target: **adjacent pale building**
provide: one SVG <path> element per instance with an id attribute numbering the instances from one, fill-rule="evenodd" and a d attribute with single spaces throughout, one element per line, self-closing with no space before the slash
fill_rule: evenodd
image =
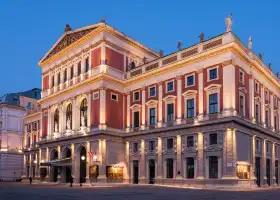
<path id="1" fill-rule="evenodd" d="M 13 181 L 20 180 L 22 175 L 23 167 L 23 154 L 22 150 L 23 130 L 23 119 L 26 114 L 26 111 L 32 108 L 33 104 L 39 99 L 41 90 L 39 89 L 33 89 L 28 91 L 17 93 L 11 93 L 4 96 L 0 98 L 0 180 L 5 181 Z"/>
<path id="2" fill-rule="evenodd" d="M 36 138 L 36 144 L 33 149 L 26 149 L 25 157 L 31 165 L 25 165 L 25 174 L 32 174 L 42 180 L 68 182 L 71 175 L 78 182 L 106 182 L 119 181 L 135 183 L 194 186 L 224 186 L 239 187 L 274 186 L 279 184 L 279 109 L 280 85 L 278 79 L 259 57 L 251 51 L 252 42 L 250 38 L 248 48 L 233 34 L 231 27 L 232 20 L 229 16 L 226 20 L 227 31 L 206 41 L 202 34 L 199 43 L 187 48 L 181 48 L 180 42 L 176 52 L 163 56 L 163 52 L 157 53 L 103 22 L 73 30 L 67 25 L 64 33 L 47 53 L 39 62 L 42 69 L 42 97 L 39 101 L 41 112 L 25 119 L 38 122 L 40 127 L 40 137 L 37 143 L 39 131 L 32 135 L 26 133 L 25 144 L 30 144 L 31 138 Z"/>

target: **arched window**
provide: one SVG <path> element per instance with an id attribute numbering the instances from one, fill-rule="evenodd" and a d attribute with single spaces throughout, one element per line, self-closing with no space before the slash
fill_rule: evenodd
<path id="1" fill-rule="evenodd" d="M 80 126 L 87 126 L 87 100 L 85 97 L 81 103 L 80 110 Z M 84 125 L 83 123 L 82 119 L 83 121 L 84 119 Z"/>
<path id="2" fill-rule="evenodd" d="M 55 111 L 54 116 L 54 132 L 58 132 L 59 126 L 59 112 L 58 107 Z"/>
<path id="3" fill-rule="evenodd" d="M 70 104 L 67 106 L 66 115 L 66 125 L 67 127 L 65 128 L 70 129 L 72 129 L 72 104 Z"/>

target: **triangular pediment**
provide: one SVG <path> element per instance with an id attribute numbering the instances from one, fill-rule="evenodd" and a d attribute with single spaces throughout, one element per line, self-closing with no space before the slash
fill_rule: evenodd
<path id="1" fill-rule="evenodd" d="M 71 31 L 64 33 L 61 37 L 55 44 L 52 48 L 46 55 L 42 60 L 41 62 L 42 62 L 50 58 L 64 49 L 78 40 L 82 38 L 88 34 L 96 28 L 97 27 L 93 27 L 91 28 L 90 28 L 82 30 Z"/>

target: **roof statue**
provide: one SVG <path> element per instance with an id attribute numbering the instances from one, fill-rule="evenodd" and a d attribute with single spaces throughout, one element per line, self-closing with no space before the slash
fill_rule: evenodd
<path id="1" fill-rule="evenodd" d="M 72 30 L 69 24 L 66 24 L 66 26 L 64 32 L 67 32 Z"/>
<path id="2" fill-rule="evenodd" d="M 181 49 L 182 43 L 180 42 L 178 42 L 177 45 L 178 50 L 180 51 Z"/>
<path id="3" fill-rule="evenodd" d="M 251 50 L 252 50 L 252 38 L 253 37 L 249 36 L 248 43 L 248 49 Z"/>
<path id="4" fill-rule="evenodd" d="M 264 59 L 263 58 L 263 57 L 262 53 L 258 53 L 260 54 L 258 55 L 260 60 Z"/>
<path id="5" fill-rule="evenodd" d="M 106 19 L 104 15 L 101 19 L 101 22 L 106 23 Z"/>
<path id="6" fill-rule="evenodd" d="M 146 57 L 142 57 L 144 58 L 142 59 L 144 64 L 148 63 L 147 62 L 147 58 Z"/>
<path id="7" fill-rule="evenodd" d="M 161 50 L 159 51 L 160 57 L 163 57 L 163 50 Z"/>
<path id="8" fill-rule="evenodd" d="M 272 63 L 269 63 L 268 67 L 272 72 Z"/>
<path id="9" fill-rule="evenodd" d="M 200 41 L 201 42 L 205 41 L 204 40 L 204 33 L 203 32 L 199 35 Z"/>
<path id="10" fill-rule="evenodd" d="M 232 18 L 232 14 L 231 14 L 225 19 L 226 27 L 226 32 L 231 32 L 232 30 L 232 20 L 233 22 Z"/>

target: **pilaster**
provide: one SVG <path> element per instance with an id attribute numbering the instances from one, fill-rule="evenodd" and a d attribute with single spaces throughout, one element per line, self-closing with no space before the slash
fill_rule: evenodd
<path id="1" fill-rule="evenodd" d="M 200 69 L 202 70 L 197 71 L 198 75 L 198 113 L 199 111 L 198 116 L 198 120 L 203 120 L 204 110 L 203 106 L 204 104 L 203 96 L 204 92 L 203 77 L 203 69 Z"/>
<path id="2" fill-rule="evenodd" d="M 266 170 L 266 147 L 267 149 L 266 145 L 266 141 L 268 140 L 264 139 L 261 141 L 263 141 L 262 150 L 262 160 L 261 175 L 261 185 L 265 187 L 269 186 L 268 185 L 267 183 Z"/>
<path id="3" fill-rule="evenodd" d="M 158 137 L 157 154 L 157 176 L 156 174 L 157 180 L 159 180 L 163 178 L 163 164 L 162 149 L 162 138 L 160 137 Z"/>
<path id="4" fill-rule="evenodd" d="M 130 116 L 130 105 L 131 107 L 130 98 L 130 93 L 128 93 L 127 96 L 127 111 L 126 109 L 127 114 L 126 125 L 127 130 L 131 129 L 130 128 L 131 119 Z"/>
<path id="5" fill-rule="evenodd" d="M 163 122 L 163 110 L 162 112 L 163 104 L 162 105 L 163 97 L 163 93 L 162 82 L 158 83 L 158 127 L 161 127 Z"/>
<path id="6" fill-rule="evenodd" d="M 255 122 L 255 108 L 254 93 L 254 79 L 251 77 L 250 76 L 249 83 L 249 116 L 252 121 Z"/>
<path id="7" fill-rule="evenodd" d="M 197 179 L 203 179 L 205 178 L 204 171 L 205 167 L 204 169 L 204 140 L 203 133 L 198 133 L 197 136 L 197 169 L 196 167 L 197 173 L 196 172 L 197 176 Z"/>
<path id="8" fill-rule="evenodd" d="M 261 89 L 261 122 L 265 128 L 266 125 L 265 120 L 265 101 L 264 88 L 262 84 Z"/>
<path id="9" fill-rule="evenodd" d="M 145 106 L 146 100 L 146 94 L 145 87 L 143 87 L 142 90 L 142 122 L 141 129 L 144 130 L 145 128 L 146 122 L 146 118 L 145 120 L 146 116 L 146 104 Z"/>
<path id="10" fill-rule="evenodd" d="M 177 117 L 176 122 L 177 124 L 181 124 L 182 118 L 182 76 L 178 76 L 176 77 L 177 85 Z"/>
<path id="11" fill-rule="evenodd" d="M 181 154 L 182 150 L 182 140 L 181 135 L 177 135 L 176 143 L 177 141 L 176 150 L 176 158 L 177 162 L 176 167 L 177 165 L 177 170 L 175 174 L 174 174 L 176 177 L 176 179 L 182 179 L 183 172 L 182 171 L 182 152 Z"/>
<path id="12" fill-rule="evenodd" d="M 141 140 L 140 145 L 140 159 L 139 168 L 140 166 L 139 173 L 140 171 L 139 175 L 140 179 L 139 177 L 139 182 L 141 183 L 145 183 L 145 169 L 146 171 L 145 166 L 145 141 L 143 140 Z"/>
<path id="13" fill-rule="evenodd" d="M 103 87 L 100 91 L 100 120 L 99 129 L 101 130 L 105 130 L 106 128 L 106 91 Z"/>
<path id="14" fill-rule="evenodd" d="M 276 127 L 274 127 L 274 101 L 273 96 L 274 95 L 270 94 L 270 116 L 271 114 L 270 119 L 270 126 L 273 131 Z"/>
<path id="15" fill-rule="evenodd" d="M 89 92 L 87 98 L 88 96 L 87 101 L 88 105 L 87 116 L 87 124 L 88 130 L 86 131 L 90 132 L 91 128 L 91 108 L 92 100 L 92 96 L 91 92 Z"/>

